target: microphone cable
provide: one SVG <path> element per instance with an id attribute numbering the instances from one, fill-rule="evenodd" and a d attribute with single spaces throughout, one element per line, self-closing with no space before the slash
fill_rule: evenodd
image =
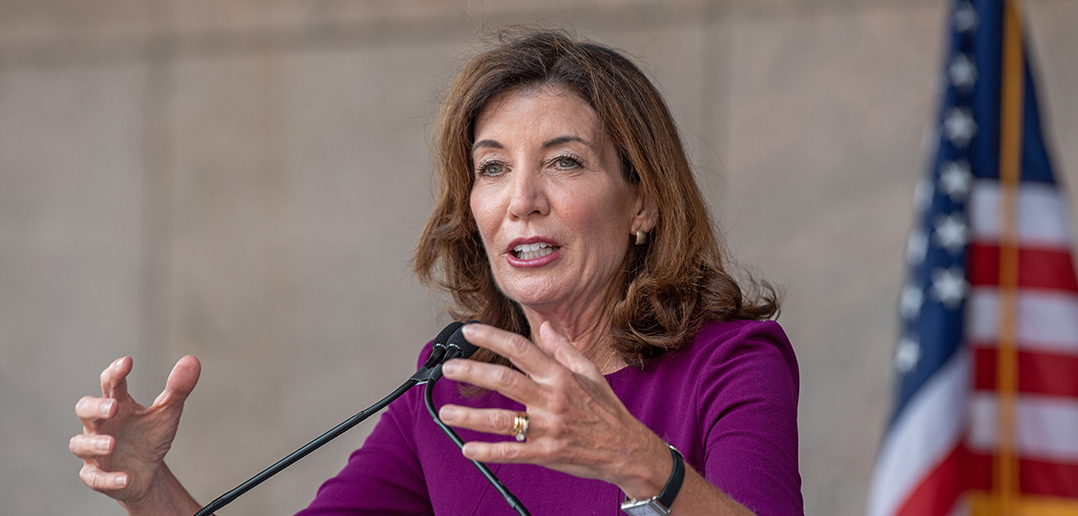
<path id="1" fill-rule="evenodd" d="M 462 450 L 465 443 L 459 435 L 442 421 L 438 415 L 433 398 L 433 393 L 436 382 L 442 377 L 442 365 L 438 364 L 435 368 L 426 384 L 424 391 L 424 401 L 427 409 L 437 426 Z M 520 516 L 532 516 L 520 501 L 500 480 L 486 464 L 472 459 L 468 459 L 480 472 L 486 479 L 502 496 L 511 508 Z M 464 339 L 461 329 L 457 329 L 447 342 L 447 348 L 446 357 L 443 362 L 456 358 L 462 355 L 469 356 L 475 351 L 475 347 Z M 478 321 L 470 321 L 465 324 L 470 324 Z"/>

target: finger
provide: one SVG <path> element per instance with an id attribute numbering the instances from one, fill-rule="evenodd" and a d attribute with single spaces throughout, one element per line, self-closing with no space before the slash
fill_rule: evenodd
<path id="1" fill-rule="evenodd" d="M 182 404 L 193 390 L 200 376 L 201 366 L 199 360 L 191 354 L 183 357 L 177 362 L 169 376 L 165 388 L 154 402 L 154 406 L 165 404 Z"/>
<path id="2" fill-rule="evenodd" d="M 467 442 L 461 452 L 466 458 L 486 463 L 524 463 L 533 462 L 538 455 L 539 447 L 531 443 L 527 444 L 507 441 L 492 443 L 491 442 Z"/>
<path id="3" fill-rule="evenodd" d="M 126 378 L 132 369 L 133 361 L 130 357 L 123 357 L 116 360 L 105 369 L 101 374 L 101 386 L 103 394 L 106 397 L 121 399 L 128 397 L 127 383 Z"/>
<path id="4" fill-rule="evenodd" d="M 447 424 L 455 427 L 464 428 L 480 432 L 504 435 L 512 435 L 517 415 L 516 411 L 497 409 L 478 409 L 454 405 L 444 405 L 439 412 L 439 417 Z M 536 436 L 535 429 L 529 422 L 528 436 Z"/>
<path id="5" fill-rule="evenodd" d="M 91 464 L 85 464 L 80 472 L 80 477 L 85 484 L 96 491 L 114 491 L 125 488 L 128 482 L 128 477 L 126 473 L 120 472 L 107 472 Z"/>
<path id="6" fill-rule="evenodd" d="M 71 438 L 69 445 L 69 449 L 77 456 L 84 459 L 103 456 L 107 455 L 111 453 L 114 445 L 114 440 L 111 436 L 103 435 L 90 435 L 80 434 Z"/>
<path id="7" fill-rule="evenodd" d="M 563 335 L 555 330 L 549 321 L 542 323 L 539 329 L 539 337 L 537 344 L 560 364 L 574 372 L 585 376 L 594 381 L 602 380 L 602 375 L 598 368 Z"/>
<path id="8" fill-rule="evenodd" d="M 520 372 L 502 365 L 485 363 L 462 359 L 453 359 L 443 365 L 443 373 L 445 377 L 455 381 L 467 383 L 498 392 L 507 397 L 525 405 L 533 404 L 541 400 L 538 386 L 535 382 Z"/>
<path id="9" fill-rule="evenodd" d="M 560 367 L 554 360 L 524 336 L 487 325 L 479 324 L 469 324 L 462 328 L 463 335 L 470 342 L 476 345 L 490 350 L 508 359 L 518 368 L 528 374 L 544 376 L 548 375 Z"/>
<path id="10" fill-rule="evenodd" d="M 88 427 L 94 423 L 99 420 L 111 418 L 117 409 L 117 405 L 114 399 L 110 398 L 102 398 L 90 396 L 85 396 L 76 403 L 75 409 L 77 417 L 82 421 L 84 427 Z M 85 430 L 89 432 L 88 428 Z"/>

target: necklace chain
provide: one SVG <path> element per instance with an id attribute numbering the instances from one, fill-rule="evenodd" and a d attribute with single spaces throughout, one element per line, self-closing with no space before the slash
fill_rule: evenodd
<path id="1" fill-rule="evenodd" d="M 605 375 L 606 373 L 606 369 L 609 365 L 616 354 L 617 354 L 615 350 L 612 350 L 610 355 L 607 360 L 604 364 L 600 369 L 600 373 L 601 375 Z"/>

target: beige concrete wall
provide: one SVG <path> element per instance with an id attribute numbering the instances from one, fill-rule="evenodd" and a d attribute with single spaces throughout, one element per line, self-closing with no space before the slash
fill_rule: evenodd
<path id="1" fill-rule="evenodd" d="M 583 1 L 579 2 L 289 1 L 7 0 L 0 13 L 0 515 L 118 514 L 116 503 L 81 487 L 78 460 L 66 452 L 67 439 L 81 429 L 71 410 L 78 397 L 98 390 L 97 373 L 117 356 L 134 356 L 133 393 L 146 403 L 157 395 L 174 360 L 187 353 L 199 355 L 205 365 L 168 463 L 204 503 L 377 398 L 411 373 L 418 347 L 440 327 L 438 305 L 407 272 L 411 248 L 430 207 L 428 141 L 438 94 L 476 45 L 476 33 L 508 23 L 542 20 L 575 28 L 636 55 L 663 88 L 684 132 L 704 188 L 737 258 L 788 290 L 781 321 L 796 346 L 802 368 L 801 465 L 808 514 L 861 515 L 872 464 L 890 401 L 890 359 L 912 188 L 926 161 L 921 141 L 934 112 L 945 6 L 943 1 Z M 1078 0 L 1028 0 L 1027 10 L 1040 66 L 1041 99 L 1060 176 L 1071 186 L 1078 181 L 1078 30 Z M 372 426 L 358 428 L 226 509 L 229 515 L 290 514 L 308 503 L 319 483 L 338 469 Z"/>

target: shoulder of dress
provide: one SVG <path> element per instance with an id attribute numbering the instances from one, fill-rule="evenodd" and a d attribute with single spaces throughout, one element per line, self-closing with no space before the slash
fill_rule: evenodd
<path id="1" fill-rule="evenodd" d="M 775 321 L 735 320 L 733 321 L 709 322 L 704 324 L 686 351 L 685 358 L 698 364 L 707 363 L 718 365 L 736 358 L 754 360 L 758 359 L 768 361 L 776 360 L 784 363 L 796 375 L 797 363 L 793 348 L 786 334 L 780 325 Z"/>
<path id="2" fill-rule="evenodd" d="M 790 346 L 789 340 L 781 326 L 776 321 L 768 320 L 763 321 L 749 320 L 734 320 L 730 321 L 711 321 L 703 324 L 693 340 L 694 344 L 729 345 L 735 345 L 743 343 L 757 343 L 768 342 L 775 344 Z"/>

